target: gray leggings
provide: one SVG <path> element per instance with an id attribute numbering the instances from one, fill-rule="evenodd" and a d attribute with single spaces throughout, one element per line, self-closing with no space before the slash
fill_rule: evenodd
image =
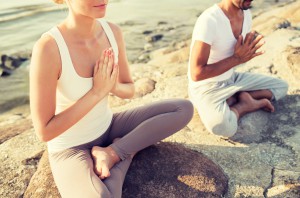
<path id="1" fill-rule="evenodd" d="M 122 187 L 126 173 L 130 165 L 132 159 L 130 155 L 147 147 L 171 135 L 186 126 L 193 116 L 193 106 L 189 101 L 181 99 L 175 99 L 156 103 L 119 113 L 114 114 L 112 122 L 108 130 L 102 136 L 91 142 L 55 153 L 49 154 L 49 159 L 54 179 L 60 193 L 63 198 L 79 198 L 83 197 L 94 198 L 100 198 L 98 197 L 108 198 L 112 197 L 116 198 L 120 198 L 122 194 Z M 118 163 L 110 170 L 111 176 L 102 181 L 93 171 L 93 162 L 90 151 L 93 146 L 108 146 L 110 143 L 122 160 Z M 122 138 L 118 141 L 111 144 L 114 139 L 120 137 Z"/>

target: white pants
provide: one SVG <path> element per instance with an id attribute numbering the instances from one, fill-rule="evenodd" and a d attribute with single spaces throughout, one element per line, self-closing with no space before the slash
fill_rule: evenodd
<path id="1" fill-rule="evenodd" d="M 278 100 L 286 95 L 288 88 L 288 84 L 283 80 L 259 74 L 247 73 L 242 73 L 234 72 L 230 79 L 218 82 L 197 83 L 189 85 L 189 94 L 190 98 L 194 105 L 197 109 L 201 119 L 206 128 L 211 132 L 217 135 L 228 137 L 233 136 L 237 130 L 238 122 L 236 114 L 232 111 L 230 109 L 226 101 L 230 97 L 236 93 L 241 91 L 270 90 L 273 94 L 273 99 Z"/>

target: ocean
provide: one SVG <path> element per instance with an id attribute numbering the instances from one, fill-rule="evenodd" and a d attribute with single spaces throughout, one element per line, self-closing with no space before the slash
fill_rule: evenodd
<path id="1" fill-rule="evenodd" d="M 139 57 L 147 56 L 153 50 L 171 45 L 187 39 L 191 38 L 193 28 L 198 16 L 206 9 L 220 0 L 163 0 L 159 1 L 147 0 L 111 0 L 108 7 L 106 19 L 119 25 L 123 31 L 127 50 L 127 55 L 130 63 L 140 62 Z M 0 0 L 0 40 L 0 55 L 5 54 L 9 55 L 25 51 L 26 54 L 30 53 L 35 42 L 43 33 L 50 29 L 61 21 L 67 16 L 68 12 L 65 6 L 55 4 L 50 0 L 10 0 L 8 1 Z M 29 61 L 26 61 L 19 69 L 15 70 L 11 76 L 7 77 L 0 77 L 0 113 L 21 104 L 28 103 L 28 69 Z M 253 0 L 253 13 L 262 11 L 269 8 L 273 4 L 286 2 L 288 0 Z M 151 43 L 152 47 L 150 50 L 145 50 L 144 46 L 150 44 L 146 41 L 144 31 L 151 31 L 155 34 L 162 34 L 163 38 L 156 42 Z"/>
<path id="2" fill-rule="evenodd" d="M 163 0 L 159 1 L 147 0 L 111 0 L 108 7 L 106 19 L 121 26 L 124 34 L 129 61 L 132 62 L 145 52 L 144 47 L 147 43 L 145 39 L 144 31 L 152 31 L 158 34 L 164 34 L 163 39 L 152 44 L 154 49 L 160 48 L 169 45 L 170 43 L 190 38 L 193 27 L 196 20 L 203 10 L 220 1 L 218 0 Z M 0 54 L 9 54 L 21 51 L 31 51 L 34 43 L 42 34 L 57 24 L 65 18 L 68 12 L 65 6 L 56 4 L 49 0 L 14 0 L 6 1 L 2 0 L 0 7 Z M 287 2 L 289 0 L 253 0 L 254 9 L 252 10 L 257 11 L 277 3 Z"/>

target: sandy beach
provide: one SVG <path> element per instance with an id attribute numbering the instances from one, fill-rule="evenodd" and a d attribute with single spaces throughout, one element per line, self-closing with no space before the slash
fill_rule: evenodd
<path id="1" fill-rule="evenodd" d="M 271 114 L 260 111 L 248 115 L 241 119 L 238 133 L 231 138 L 222 138 L 209 133 L 202 124 L 196 110 L 192 121 L 184 129 L 156 145 L 144 150 L 136 156 L 125 180 L 123 191 L 123 197 L 155 197 L 159 198 L 172 197 L 224 197 L 228 198 L 237 197 L 265 197 L 280 198 L 285 197 L 296 198 L 300 197 L 300 126 L 299 122 L 300 112 L 300 1 L 295 1 L 262 9 L 254 14 L 253 28 L 265 36 L 266 43 L 264 47 L 266 53 L 237 68 L 238 71 L 259 73 L 284 79 L 290 84 L 288 95 L 282 100 L 274 103 L 277 112 Z M 0 197 L 34 197 L 56 198 L 60 197 L 53 181 L 47 157 L 46 145 L 38 140 L 32 126 L 28 102 L 28 59 L 8 76 L 0 78 L 1 91 L 0 104 Z M 159 100 L 171 98 L 188 98 L 187 89 L 187 63 L 189 54 L 190 36 L 193 24 L 202 8 L 194 10 L 194 17 L 190 19 L 189 25 L 184 26 L 178 22 L 173 24 L 169 21 L 161 20 L 154 21 L 151 26 L 144 26 L 137 34 L 141 40 L 138 49 L 140 55 L 132 58 L 131 70 L 136 86 L 136 96 L 130 100 L 122 100 L 111 95 L 109 99 L 113 112 L 118 112 Z M 139 24 L 138 20 L 128 20 L 119 23 L 127 35 L 133 26 Z M 148 43 L 144 38 L 163 33 L 164 39 L 152 43 Z M 146 30 L 154 32 L 149 35 L 141 34 Z M 180 36 L 174 37 L 177 30 Z M 130 47 L 133 41 L 128 40 Z M 7 53 L 14 54 L 19 50 Z M 133 50 L 133 54 L 138 52 Z"/>

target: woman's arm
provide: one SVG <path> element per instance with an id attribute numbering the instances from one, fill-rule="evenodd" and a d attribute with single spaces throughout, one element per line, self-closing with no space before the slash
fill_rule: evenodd
<path id="1" fill-rule="evenodd" d="M 125 43 L 124 40 L 123 35 L 120 28 L 117 25 L 110 23 L 109 24 L 111 28 L 114 33 L 119 50 L 119 58 L 118 62 L 119 68 L 119 74 L 118 79 L 116 85 L 112 91 L 111 92 L 115 95 L 121 98 L 131 98 L 134 96 L 135 90 L 133 81 L 131 76 L 127 58 L 126 53 Z"/>
<path id="2" fill-rule="evenodd" d="M 32 118 L 34 127 L 39 138 L 43 141 L 49 141 L 61 134 L 75 124 L 83 117 L 102 99 L 106 96 L 115 84 L 118 68 L 112 66 L 113 62 L 113 57 L 102 54 L 101 60 L 96 64 L 94 72 L 94 83 L 93 88 L 71 106 L 57 115 L 55 115 L 57 81 L 60 75 L 61 67 L 61 63 L 59 51 L 54 39 L 50 36 L 44 36 L 34 46 L 30 68 L 30 105 Z M 99 70 L 106 70 L 107 67 L 107 74 L 112 74 L 101 76 Z"/>

